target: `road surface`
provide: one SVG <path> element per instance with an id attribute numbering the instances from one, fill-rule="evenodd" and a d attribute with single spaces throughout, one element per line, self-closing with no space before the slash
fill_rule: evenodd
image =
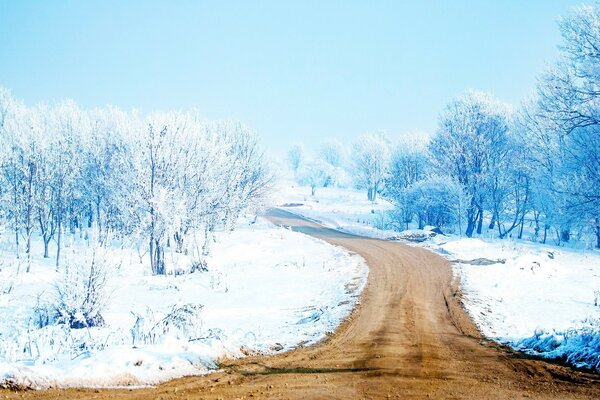
<path id="1" fill-rule="evenodd" d="M 368 283 L 361 297 L 361 304 L 333 335 L 318 345 L 274 356 L 259 356 L 236 360 L 222 360 L 223 371 L 203 377 L 191 377 L 174 380 L 154 388 L 134 390 L 58 390 L 17 392 L 0 391 L 0 397 L 62 399 L 224 399 L 248 398 L 302 399 L 423 398 L 474 399 L 568 399 L 573 398 L 600 399 L 600 377 L 596 374 L 579 372 L 563 366 L 525 357 L 482 338 L 473 323 L 461 307 L 457 283 L 453 281 L 450 265 L 445 259 L 431 252 L 397 243 L 354 236 L 328 229 L 281 210 L 270 210 L 266 217 L 274 222 L 343 247 L 364 257 L 370 268 Z"/>

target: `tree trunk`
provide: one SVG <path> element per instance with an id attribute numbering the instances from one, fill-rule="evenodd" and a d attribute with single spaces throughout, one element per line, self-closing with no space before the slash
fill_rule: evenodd
<path id="1" fill-rule="evenodd" d="M 16 258 L 18 259 L 20 258 L 19 245 L 19 234 L 17 226 L 15 225 L 15 234 L 16 252 Z M 16 224 L 16 220 L 15 219 L 15 224 Z"/>
<path id="2" fill-rule="evenodd" d="M 565 242 L 569 242 L 570 238 L 570 230 L 568 229 L 563 229 L 560 235 L 561 241 Z"/>
<path id="3" fill-rule="evenodd" d="M 94 215 L 91 203 L 89 206 L 87 218 L 87 228 L 91 228 L 93 223 L 93 217 Z"/>
<path id="4" fill-rule="evenodd" d="M 534 213 L 534 218 L 535 226 L 534 233 L 536 242 L 539 236 L 539 232 L 540 228 L 539 223 L 539 217 L 540 217 L 539 213 L 535 212 Z"/>
<path id="5" fill-rule="evenodd" d="M 182 234 L 179 232 L 175 232 L 174 236 L 175 246 L 175 252 L 178 253 L 183 253 L 183 234 Z"/>
<path id="6" fill-rule="evenodd" d="M 33 203 L 32 199 L 33 193 L 32 195 L 33 187 L 33 175 L 35 170 L 34 166 L 30 161 L 29 166 L 28 191 L 27 201 L 26 228 L 27 241 L 26 246 L 26 251 L 29 256 L 31 249 L 31 244 L 32 224 L 33 226 L 32 219 L 32 207 L 33 209 L 32 203 Z"/>
<path id="7" fill-rule="evenodd" d="M 44 258 L 49 258 L 49 250 L 48 252 L 49 244 L 49 240 L 46 240 L 46 238 L 43 239 L 44 245 Z"/>
<path id="8" fill-rule="evenodd" d="M 519 231 L 518 238 L 518 239 L 522 239 L 523 231 L 524 227 L 524 223 L 525 215 L 524 212 L 521 218 Z"/>
<path id="9" fill-rule="evenodd" d="M 61 242 L 61 233 L 62 231 L 60 217 L 57 223 L 58 232 L 57 235 L 57 245 L 56 264 L 57 271 L 60 264 L 60 260 Z"/>
<path id="10" fill-rule="evenodd" d="M 155 274 L 154 254 L 154 240 L 152 234 L 150 235 L 149 246 L 149 252 L 151 268 L 153 274 Z"/>
<path id="11" fill-rule="evenodd" d="M 27 228 L 26 233 L 27 238 L 26 245 L 26 253 L 29 254 L 30 254 L 31 250 L 31 228 Z"/>
<path id="12" fill-rule="evenodd" d="M 495 225 L 497 217 L 497 213 L 495 212 L 493 212 L 492 217 L 490 223 L 488 227 L 488 229 L 493 230 L 495 227 Z"/>
<path id="13" fill-rule="evenodd" d="M 476 217 L 475 210 L 474 198 L 471 198 L 470 205 L 467 210 L 467 227 L 465 233 L 466 236 L 470 238 L 473 234 L 473 232 L 475 228 Z"/>
<path id="14" fill-rule="evenodd" d="M 166 271 L 164 257 L 164 253 L 161 245 L 158 240 L 154 240 L 154 243 L 151 243 L 151 248 L 152 250 L 150 256 L 152 260 L 153 270 L 154 275 L 165 275 Z"/>
<path id="15" fill-rule="evenodd" d="M 96 200 L 96 217 L 98 233 L 98 241 L 101 245 L 102 241 L 102 222 L 101 218 L 100 205 L 101 201 L 99 195 Z"/>
<path id="16" fill-rule="evenodd" d="M 547 231 L 549 227 L 549 226 L 545 224 L 544 227 L 544 233 L 542 243 L 545 244 L 547 239 Z"/>
<path id="17" fill-rule="evenodd" d="M 473 234 L 475 227 L 475 221 L 474 217 L 472 213 L 468 213 L 471 214 L 467 216 L 467 227 L 465 233 L 466 236 L 470 238 L 471 236 L 472 238 Z"/>
<path id="18" fill-rule="evenodd" d="M 483 216 L 483 210 L 484 209 L 480 208 L 478 210 L 478 217 L 477 230 L 477 234 L 480 235 L 482 234 Z"/>
<path id="19" fill-rule="evenodd" d="M 600 218 L 596 218 L 595 220 L 596 224 L 596 240 L 597 240 L 596 244 L 596 248 L 600 249 Z"/>

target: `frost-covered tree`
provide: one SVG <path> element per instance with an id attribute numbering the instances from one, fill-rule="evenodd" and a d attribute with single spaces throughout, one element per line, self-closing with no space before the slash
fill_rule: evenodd
<path id="1" fill-rule="evenodd" d="M 340 167 L 344 160 L 344 149 L 342 145 L 339 141 L 335 140 L 328 140 L 321 144 L 319 151 L 319 155 L 322 160 L 327 163 L 333 167 Z"/>
<path id="2" fill-rule="evenodd" d="M 407 205 L 418 218 L 419 228 L 422 229 L 425 225 L 429 225 L 441 228 L 454 225 L 458 223 L 460 219 L 461 189 L 458 184 L 447 177 L 431 177 L 416 182 L 406 189 L 405 201 Z"/>
<path id="3" fill-rule="evenodd" d="M 526 125 L 529 134 L 540 146 L 534 149 L 533 157 L 543 168 L 539 178 L 544 182 L 549 198 L 553 199 L 552 207 L 547 207 L 551 214 L 549 218 L 560 224 L 559 240 L 568 240 L 572 226 L 578 223 L 593 227 L 596 235 L 596 247 L 600 247 L 600 6 L 578 6 L 572 14 L 561 20 L 560 27 L 563 40 L 561 47 L 562 55 L 556 65 L 543 75 L 539 82 L 535 104 L 526 111 Z"/>
<path id="4" fill-rule="evenodd" d="M 394 150 L 390 160 L 389 169 L 389 173 L 386 179 L 385 188 L 383 195 L 395 204 L 395 209 L 393 216 L 396 223 L 405 224 L 407 229 L 410 222 L 412 222 L 415 211 L 408 198 L 408 190 L 412 185 L 421 180 L 425 179 L 429 172 L 429 162 L 427 158 L 426 145 L 425 140 L 403 140 Z"/>
<path id="5" fill-rule="evenodd" d="M 68 101 L 58 105 L 53 111 L 53 123 L 48 148 L 48 161 L 50 165 L 50 185 L 56 229 L 56 241 L 57 245 L 56 260 L 56 267 L 59 268 L 62 245 L 63 233 L 69 222 L 76 216 L 78 211 L 76 207 L 80 205 L 79 200 L 80 192 L 76 186 L 78 175 L 81 169 L 79 164 L 81 160 L 78 156 L 78 138 L 81 132 L 86 129 L 86 115 L 80 111 L 74 102 Z"/>
<path id="6" fill-rule="evenodd" d="M 469 198 L 469 203 L 466 210 L 467 219 L 466 235 L 471 237 L 475 231 L 481 234 L 485 208 L 489 193 L 490 176 L 495 172 L 494 159 L 507 140 L 509 125 L 509 119 L 507 106 L 495 100 L 488 94 L 480 92 L 470 91 L 464 95 L 452 101 L 446 108 L 440 117 L 438 130 L 431 140 L 429 147 L 430 158 L 434 167 L 440 175 L 448 175 L 460 183 L 464 192 Z"/>
<path id="7" fill-rule="evenodd" d="M 132 208 L 129 201 L 135 186 L 135 177 L 131 154 L 132 146 L 128 141 L 131 131 L 138 125 L 126 113 L 114 108 L 104 110 L 94 110 L 89 113 L 89 133 L 82 138 L 82 148 L 81 152 L 82 164 L 80 179 L 82 202 L 81 221 L 77 221 L 80 228 L 94 228 L 98 232 L 94 235 L 101 244 L 108 238 L 110 232 L 131 233 L 133 221 Z"/>
<path id="8" fill-rule="evenodd" d="M 293 144 L 288 151 L 287 155 L 287 159 L 292 170 L 295 174 L 297 172 L 303 160 L 304 154 L 304 146 L 301 144 Z"/>
<path id="9" fill-rule="evenodd" d="M 136 243 L 145 241 L 153 273 L 160 274 L 171 272 L 165 260 L 165 251 L 183 253 L 191 263 L 189 271 L 201 266 L 216 229 L 232 229 L 241 214 L 260 204 L 270 182 L 257 141 L 252 133 L 240 123 L 203 121 L 193 113 L 160 113 L 144 116 L 135 112 L 127 113 L 114 108 L 83 110 L 70 100 L 59 104 L 28 107 L 13 99 L 8 91 L 0 88 L 0 219 L 11 228 L 18 257 L 22 246 L 30 258 L 32 234 L 40 234 L 44 247 L 44 257 L 49 258 L 52 243 L 56 244 L 56 268 L 60 266 L 65 237 L 70 240 L 77 233 L 83 238 L 106 245 L 114 238 L 130 238 Z"/>
<path id="10" fill-rule="evenodd" d="M 391 151 L 391 144 L 388 138 L 382 133 L 368 133 L 361 136 L 354 145 L 352 150 L 353 168 L 357 186 L 367 190 L 368 200 L 375 201 L 384 181 L 386 174 Z"/>
<path id="11" fill-rule="evenodd" d="M 212 233 L 219 227 L 231 228 L 243 210 L 262 198 L 269 179 L 262 162 L 262 156 L 253 137 L 242 125 L 225 123 L 201 124 L 191 115 L 179 113 L 166 113 L 151 115 L 146 122 L 146 127 L 137 140 L 135 164 L 138 186 L 137 195 L 142 205 L 139 209 L 140 232 L 148 239 L 151 268 L 154 274 L 164 274 L 168 272 L 165 262 L 165 250 L 174 240 L 177 252 L 184 252 L 184 239 L 188 234 L 203 233 L 201 249 L 203 254 L 197 254 L 197 263 L 201 263 L 200 257 L 207 252 Z"/>
<path id="12" fill-rule="evenodd" d="M 24 109 L 23 105 L 16 101 L 8 90 L 4 89 L 0 89 L 0 144 L 3 150 L 1 159 L 2 177 L 2 186 L 0 190 L 2 197 L 2 206 L 3 214 L 8 220 L 14 233 L 16 252 L 17 259 L 20 255 L 20 248 L 19 243 L 21 223 L 21 185 L 24 179 L 22 175 L 23 171 L 22 166 L 24 141 L 22 139 L 24 125 L 21 121 L 24 114 Z"/>
<path id="13" fill-rule="evenodd" d="M 317 188 L 328 186 L 332 179 L 332 172 L 334 169 L 331 165 L 321 160 L 316 160 L 303 163 L 298 171 L 298 179 L 299 183 L 310 186 L 311 190 L 311 194 L 313 197 L 316 193 Z"/>

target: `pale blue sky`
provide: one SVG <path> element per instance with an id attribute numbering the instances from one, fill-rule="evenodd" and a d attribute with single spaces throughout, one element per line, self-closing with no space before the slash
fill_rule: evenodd
<path id="1" fill-rule="evenodd" d="M 127 109 L 137 107 L 145 111 L 198 107 L 207 118 L 232 118 L 244 121 L 254 129 L 270 149 L 285 148 L 290 142 L 301 141 L 309 144 L 331 136 L 348 142 L 364 131 L 384 130 L 393 138 L 408 132 L 430 132 L 435 130 L 438 113 L 451 98 L 470 88 L 492 91 L 503 100 L 517 103 L 533 89 L 537 75 L 555 58 L 560 37 L 556 21 L 580 1 L 362 1 L 34 1 L 0 0 L 0 84 L 12 89 L 15 95 L 30 103 L 71 98 L 85 107 L 113 104 Z"/>

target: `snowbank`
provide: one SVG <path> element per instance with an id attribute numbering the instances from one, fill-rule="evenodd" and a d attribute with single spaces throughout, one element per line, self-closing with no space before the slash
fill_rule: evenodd
<path id="1" fill-rule="evenodd" d="M 600 286 L 600 253 L 592 251 L 587 252 L 508 240 L 489 242 L 476 239 L 458 239 L 439 245 L 440 249 L 447 253 L 448 258 L 461 260 L 454 264 L 454 272 L 461 278 L 465 307 L 484 335 L 522 351 L 548 358 L 558 358 L 580 367 L 600 370 L 600 308 L 596 304 L 596 294 Z M 469 260 L 482 258 L 499 261 L 486 265 L 470 265 Z"/>
<path id="2" fill-rule="evenodd" d="M 245 223 L 232 232 L 220 234 L 208 260 L 208 271 L 178 276 L 151 276 L 147 263 L 140 264 L 136 250 L 112 248 L 110 254 L 116 266 L 109 280 L 110 303 L 103 315 L 106 327 L 85 329 L 69 329 L 62 325 L 51 325 L 40 329 L 35 326 L 34 307 L 41 301 L 50 301 L 54 292 L 54 285 L 59 277 L 51 261 L 35 253 L 31 272 L 15 274 L 18 263 L 3 262 L 0 273 L 0 316 L 0 384 L 39 388 L 77 386 L 99 387 L 152 385 L 175 377 L 206 373 L 217 368 L 219 359 L 258 353 L 270 354 L 317 342 L 333 331 L 352 310 L 366 281 L 368 268 L 361 258 L 319 240 L 278 227 L 260 219 L 254 224 Z M 141 340 L 134 334 L 136 321 L 142 315 L 146 321 L 157 321 L 175 307 L 184 304 L 201 305 L 201 320 L 195 338 L 184 337 L 175 331 L 159 335 L 150 342 Z M 84 241 L 74 243 L 66 250 L 71 257 L 77 257 L 85 245 Z M 5 250 L 3 257 L 7 258 L 11 255 Z"/>

